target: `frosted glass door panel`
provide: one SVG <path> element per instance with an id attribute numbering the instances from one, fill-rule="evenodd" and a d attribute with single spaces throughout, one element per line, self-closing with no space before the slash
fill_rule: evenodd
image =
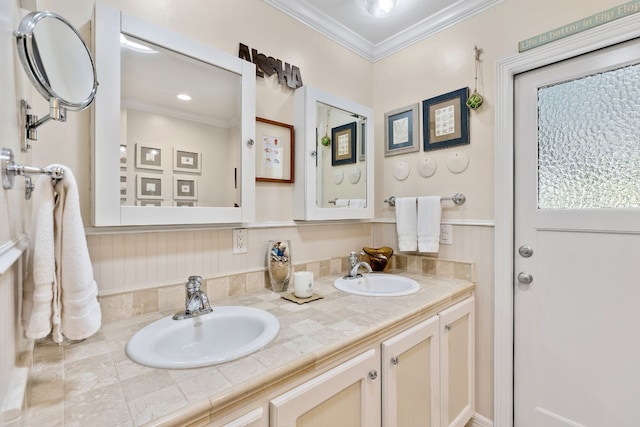
<path id="1" fill-rule="evenodd" d="M 640 207 L 640 65 L 636 64 L 545 87 L 538 89 L 538 208 L 545 209 L 633 208 Z"/>

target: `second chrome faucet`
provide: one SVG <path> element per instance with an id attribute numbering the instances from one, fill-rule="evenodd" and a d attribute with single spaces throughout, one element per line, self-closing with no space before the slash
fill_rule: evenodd
<path id="1" fill-rule="evenodd" d="M 351 252 L 349 258 L 350 267 L 348 276 L 344 276 L 344 279 L 352 279 L 363 276 L 358 273 L 359 269 L 363 266 L 369 273 L 373 272 L 371 267 L 368 262 L 358 260 L 358 254 L 355 252 Z"/>

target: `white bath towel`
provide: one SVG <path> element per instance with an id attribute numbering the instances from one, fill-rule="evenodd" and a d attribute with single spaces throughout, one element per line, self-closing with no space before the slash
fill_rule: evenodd
<path id="1" fill-rule="evenodd" d="M 348 207 L 349 205 L 350 200 L 348 199 L 337 199 L 339 198 L 335 199 L 335 203 L 336 207 Z"/>
<path id="2" fill-rule="evenodd" d="M 441 196 L 430 196 L 428 197 L 419 197 L 417 204 L 417 228 L 418 252 L 439 252 L 441 209 Z"/>
<path id="3" fill-rule="evenodd" d="M 51 332 L 54 342 L 62 342 L 65 337 L 71 340 L 84 339 L 94 334 L 101 327 L 101 311 L 97 299 L 97 285 L 94 278 L 81 216 L 78 191 L 74 176 L 69 168 L 63 167 L 65 172 L 64 177 L 52 190 L 55 200 L 53 210 L 34 211 L 40 221 L 33 224 L 38 227 L 32 236 L 33 242 L 33 251 L 30 255 L 33 268 L 33 304 L 28 315 L 25 329 L 29 338 L 41 338 Z M 50 177 L 43 176 L 39 178 L 37 185 L 44 196 L 40 202 L 49 200 L 47 186 L 52 187 Z M 54 273 L 52 278 L 46 267 L 50 265 L 53 258 Z M 48 213 L 52 220 L 43 218 Z M 35 297 L 42 294 L 42 298 Z M 50 309 L 45 309 L 48 304 Z"/>
<path id="4" fill-rule="evenodd" d="M 408 198 L 395 198 L 396 224 L 398 240 L 398 247 L 400 251 L 417 251 L 417 214 L 416 197 L 410 197 Z"/>

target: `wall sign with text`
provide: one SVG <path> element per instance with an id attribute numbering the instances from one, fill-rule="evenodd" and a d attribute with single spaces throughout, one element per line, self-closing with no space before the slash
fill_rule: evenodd
<path id="1" fill-rule="evenodd" d="M 271 57 L 259 52 L 255 49 L 251 49 L 246 45 L 239 43 L 239 57 L 256 65 L 256 74 L 258 77 L 271 76 L 277 73 L 279 84 L 288 86 L 289 88 L 294 89 L 303 86 L 300 70 L 298 67 L 285 62 L 283 67 L 282 60 Z"/>

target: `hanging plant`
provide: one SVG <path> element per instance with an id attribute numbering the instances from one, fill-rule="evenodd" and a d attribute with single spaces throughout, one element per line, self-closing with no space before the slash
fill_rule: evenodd
<path id="1" fill-rule="evenodd" d="M 484 100 L 481 94 L 477 90 L 478 70 L 480 61 L 480 57 L 481 49 L 474 45 L 475 57 L 475 80 L 474 89 L 472 93 L 467 100 L 466 104 L 470 109 L 475 110 L 479 109 L 483 105 Z"/>
<path id="2" fill-rule="evenodd" d="M 322 145 L 326 147 L 330 146 L 331 142 L 331 138 L 328 135 L 329 124 L 330 116 L 330 110 L 331 109 L 327 108 L 327 118 L 325 126 L 325 133 L 323 137 L 322 137 L 320 141 Z"/>

